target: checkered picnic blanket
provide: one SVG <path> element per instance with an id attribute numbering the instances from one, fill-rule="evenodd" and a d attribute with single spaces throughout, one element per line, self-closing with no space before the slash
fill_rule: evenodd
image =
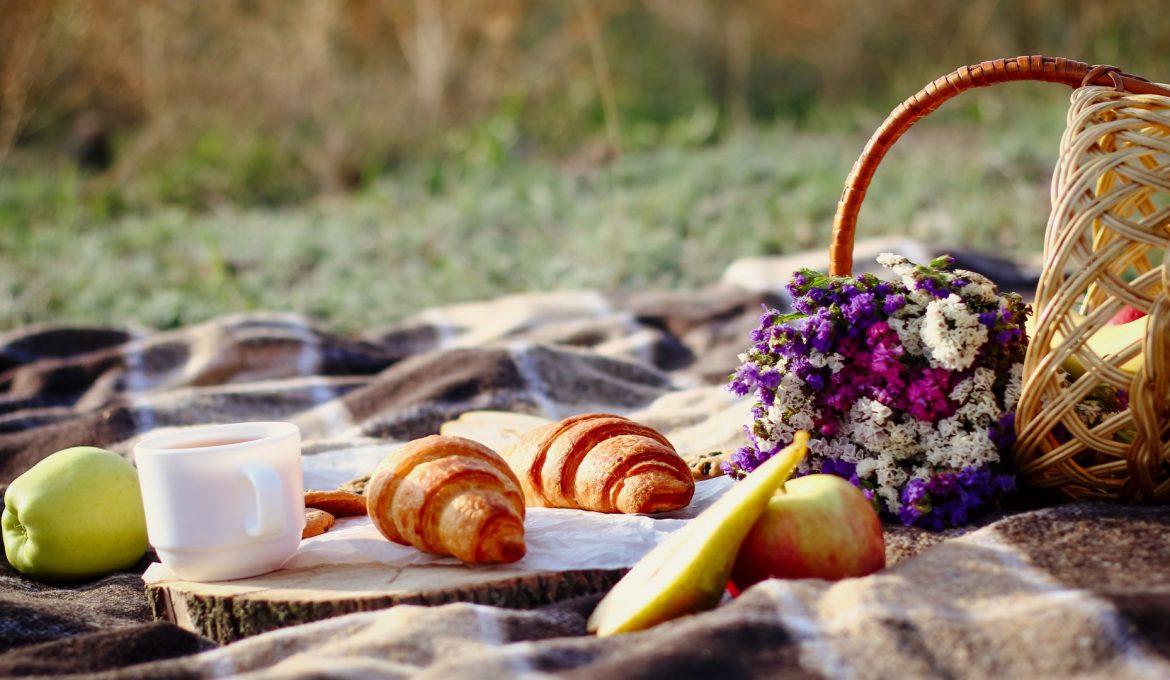
<path id="1" fill-rule="evenodd" d="M 250 673 L 281 676 L 474 677 L 562 675 L 572 677 L 1170 677 L 1170 509 L 1077 504 L 990 516 L 975 527 L 938 534 L 893 525 L 887 528 L 888 568 L 872 577 L 835 582 L 767 581 L 717 609 L 638 633 L 602 639 L 585 635 L 585 620 L 600 596 L 583 597 L 524 612 L 466 603 L 433 607 L 400 606 L 290 627 L 220 646 L 169 624 L 151 622 L 139 569 L 67 588 L 36 583 L 0 564 L 0 675 L 112 673 L 146 677 L 203 677 Z M 384 328 L 342 338 L 293 315 L 245 314 L 167 332 L 109 328 L 31 327 L 0 334 L 0 489 L 42 457 L 64 447 L 91 443 L 128 455 L 135 439 L 156 428 L 214 422 L 287 419 L 302 427 L 307 459 L 377 442 L 402 441 L 435 432 L 440 424 L 469 410 L 511 410 L 554 418 L 597 409 L 628 414 L 669 434 L 685 456 L 737 446 L 747 409 L 721 388 L 764 304 L 784 305 L 780 290 L 722 285 L 699 291 L 647 293 L 537 293 L 432 309 Z"/>

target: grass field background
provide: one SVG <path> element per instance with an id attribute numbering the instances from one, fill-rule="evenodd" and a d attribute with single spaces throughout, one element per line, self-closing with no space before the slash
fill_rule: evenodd
<path id="1" fill-rule="evenodd" d="M 141 325 L 165 329 L 232 312 L 258 309 L 296 311 L 342 333 L 384 324 L 433 304 L 486 298 L 508 292 L 589 287 L 601 289 L 695 287 L 711 284 L 735 258 L 824 247 L 842 183 L 866 135 L 783 125 L 754 128 L 716 144 L 632 152 L 611 163 L 578 165 L 501 157 L 488 161 L 419 160 L 380 178 L 358 192 L 277 209 L 221 207 L 201 211 L 174 207 L 133 210 L 118 209 L 91 181 L 71 171 L 11 165 L 8 180 L 0 183 L 0 253 L 0 329 L 38 322 Z M 1038 252 L 1048 207 L 1047 186 L 1063 126 L 1064 94 L 1048 91 L 1039 96 L 983 95 L 919 125 L 896 146 L 878 173 L 862 213 L 858 236 L 893 234 L 1026 257 Z"/>
<path id="2" fill-rule="evenodd" d="M 1163 0 L 1100 2 L 969 0 L 822 0 L 399 0 L 143 2 L 139 0 L 0 0 L 0 331 L 32 323 L 139 325 L 166 329 L 233 312 L 264 309 L 299 312 L 343 333 L 383 325 L 432 305 L 549 289 L 693 288 L 712 284 L 735 258 L 824 248 L 842 184 L 865 142 L 893 106 L 925 84 L 962 64 L 1023 54 L 1063 56 L 1165 80 L 1170 5 Z M 933 114 L 900 141 L 877 174 L 860 219 L 859 236 L 897 235 L 1032 260 L 1038 252 L 1048 211 L 1048 186 L 1064 124 L 1068 91 L 1048 84 L 1012 84 L 966 94 Z"/>

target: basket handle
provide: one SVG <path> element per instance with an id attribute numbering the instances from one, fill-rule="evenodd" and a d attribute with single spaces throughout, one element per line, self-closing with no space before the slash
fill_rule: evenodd
<path id="1" fill-rule="evenodd" d="M 852 270 L 852 258 L 857 217 L 874 172 L 890 147 L 915 123 L 950 99 L 969 89 L 1014 81 L 1036 81 L 1060 83 L 1073 88 L 1089 85 L 1108 85 L 1133 94 L 1151 94 L 1170 96 L 1170 90 L 1138 76 L 1123 73 L 1115 67 L 1099 65 L 1091 67 L 1086 63 L 1058 57 L 1022 56 L 1011 59 L 1000 59 L 961 67 L 949 74 L 937 79 L 895 108 L 870 139 L 848 177 L 835 215 L 829 255 L 829 273 L 835 275 L 849 275 Z"/>

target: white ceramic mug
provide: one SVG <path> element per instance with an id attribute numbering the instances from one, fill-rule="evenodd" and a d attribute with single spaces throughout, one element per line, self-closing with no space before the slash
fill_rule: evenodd
<path id="1" fill-rule="evenodd" d="M 183 579 L 197 581 L 226 580 L 256 575 L 277 569 L 297 550 L 305 523 L 299 428 L 288 422 L 253 422 L 198 427 L 146 437 L 135 446 L 134 452 L 143 499 L 149 540 L 161 562 Z"/>

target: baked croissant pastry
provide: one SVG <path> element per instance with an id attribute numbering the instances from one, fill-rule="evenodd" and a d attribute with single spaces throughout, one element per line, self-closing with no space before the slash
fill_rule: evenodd
<path id="1" fill-rule="evenodd" d="M 694 493 L 694 482 L 690 469 L 665 437 L 653 429 L 620 416 L 605 414 L 582 414 L 532 430 L 501 454 L 518 476 L 527 505 L 591 510 L 606 513 L 655 513 L 678 509 L 688 505 Z"/>
<path id="2" fill-rule="evenodd" d="M 516 476 L 498 454 L 481 444 L 459 437 L 433 435 L 413 441 L 389 454 L 374 471 L 366 489 L 368 513 L 375 527 L 389 540 L 428 552 L 454 556 L 468 563 L 514 562 L 525 556 L 523 496 Z"/>

